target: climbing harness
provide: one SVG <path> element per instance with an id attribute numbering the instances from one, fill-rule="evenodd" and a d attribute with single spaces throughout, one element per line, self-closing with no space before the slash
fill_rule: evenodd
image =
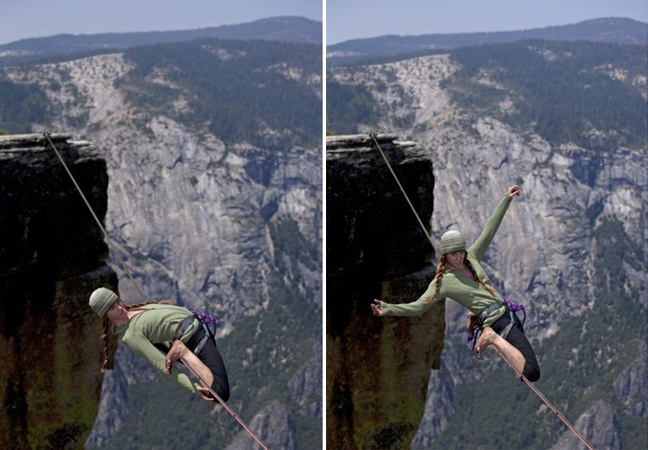
<path id="1" fill-rule="evenodd" d="M 185 321 L 189 321 L 190 325 L 196 318 L 199 322 L 199 326 L 205 331 L 204 335 L 200 341 L 195 347 L 193 351 L 197 355 L 209 338 L 213 338 L 215 341 L 217 319 L 211 316 L 209 316 L 201 310 L 193 307 L 186 307 L 194 314 L 188 317 Z M 185 324 L 184 320 L 181 326 Z M 180 333 L 181 336 L 184 333 Z"/>
<path id="2" fill-rule="evenodd" d="M 504 295 L 502 295 L 504 302 L 500 302 L 494 303 L 488 307 L 478 315 L 476 315 L 476 322 L 468 332 L 466 343 L 472 352 L 482 332 L 484 320 L 492 313 L 498 310 L 503 306 L 506 308 L 505 314 L 508 313 L 510 318 L 510 323 L 498 334 L 506 339 L 512 327 L 515 326 L 524 334 L 523 326 L 526 320 L 526 314 L 524 306 L 516 302 Z M 522 312 L 523 316 L 520 320 L 518 312 Z"/>
<path id="3" fill-rule="evenodd" d="M 504 295 L 502 296 L 506 302 L 506 306 L 510 316 L 511 321 L 524 333 L 523 327 L 526 321 L 526 313 L 524 305 L 519 304 L 508 297 Z M 521 312 L 523 316 L 521 320 L 519 317 L 517 312 Z"/>
<path id="4" fill-rule="evenodd" d="M 64 160 L 55 146 L 51 139 L 51 133 L 44 131 L 42 133 L 47 140 L 59 159 L 97 224 L 101 230 L 106 241 L 113 250 L 115 250 L 115 246 L 94 211 Z M 252 437 L 264 450 L 269 450 L 267 446 L 261 440 L 245 423 L 210 386 L 205 383 L 199 375 L 183 362 L 183 364 L 198 380 L 202 385 L 206 387 L 214 398 L 235 418 Z M 209 337 L 213 329 L 215 335 L 216 327 L 216 319 L 205 314 L 202 310 L 194 308 L 189 308 L 194 315 L 189 316 L 192 320 L 197 317 L 205 327 L 206 331 L 206 337 Z M 119 257 L 117 252 L 113 252 L 118 256 L 120 263 L 139 292 L 142 298 L 145 298 L 138 284 L 132 275 L 128 270 L 122 259 Z M 204 345 L 204 339 L 200 346 Z"/>
<path id="5" fill-rule="evenodd" d="M 520 373 L 497 347 L 493 346 L 497 352 L 517 374 L 536 394 L 563 422 L 589 450 L 595 450 L 587 441 L 547 399 L 542 394 L 524 375 Z M 376 132 L 370 132 L 369 134 L 382 156 L 396 182 L 411 208 L 430 243 L 434 247 L 431 237 L 417 213 L 400 182 L 398 178 L 388 161 L 383 151 L 376 138 Z M 523 331 L 522 327 L 526 319 L 526 313 L 523 306 L 516 303 L 507 297 L 503 296 L 507 310 L 511 316 L 511 324 L 505 330 L 507 334 L 511 327 L 515 324 Z M 481 333 L 483 318 L 479 324 L 475 325 L 468 335 L 468 345 L 472 350 Z M 523 314 L 523 318 L 521 320 L 517 314 L 520 310 Z M 496 309 L 501 307 L 503 303 L 496 303 Z"/>
<path id="6" fill-rule="evenodd" d="M 205 312 L 200 309 L 192 307 L 187 307 L 194 315 L 194 317 L 198 319 L 204 326 L 206 331 L 208 331 L 212 336 L 216 336 L 216 329 L 217 331 L 216 325 L 218 321 L 214 316 L 208 316 Z"/>

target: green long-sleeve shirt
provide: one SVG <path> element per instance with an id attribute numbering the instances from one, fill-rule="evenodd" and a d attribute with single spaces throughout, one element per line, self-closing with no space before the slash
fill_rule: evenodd
<path id="1" fill-rule="evenodd" d="M 181 306 L 162 304 L 151 304 L 140 307 L 143 311 L 130 318 L 128 322 L 113 329 L 113 333 L 117 334 L 122 343 L 152 364 L 157 370 L 166 375 L 165 362 L 166 355 L 162 351 L 155 347 L 155 344 L 162 344 L 172 341 L 182 321 L 189 316 L 193 316 L 192 312 Z M 190 378 L 184 373 L 178 370 L 173 370 L 170 376 L 173 380 L 193 393 L 197 392 Z M 199 322 L 196 318 L 180 338 L 186 344 L 190 338 L 199 327 Z"/>
<path id="2" fill-rule="evenodd" d="M 427 289 L 416 301 L 405 304 L 382 304 L 382 314 L 389 316 L 417 316 L 422 314 L 430 308 L 434 302 L 442 301 L 447 297 L 456 301 L 477 315 L 491 304 L 504 301 L 501 295 L 493 288 L 495 295 L 492 294 L 471 277 L 461 270 L 446 269 L 443 274 L 440 289 L 433 301 L 428 301 L 433 296 L 437 283 L 437 276 L 432 280 Z M 487 222 L 480 236 L 467 251 L 467 256 L 477 275 L 485 284 L 492 288 L 492 283 L 480 265 L 482 258 L 498 229 L 510 203 L 507 192 L 505 196 L 498 204 L 495 210 Z M 505 312 L 505 307 L 501 306 L 496 313 L 492 313 L 484 322 L 484 326 L 489 326 Z"/>

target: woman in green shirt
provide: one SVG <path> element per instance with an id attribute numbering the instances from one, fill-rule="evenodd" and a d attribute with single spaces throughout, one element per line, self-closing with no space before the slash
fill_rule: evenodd
<path id="1" fill-rule="evenodd" d="M 165 302 L 148 302 L 126 305 L 114 292 L 102 287 L 92 293 L 89 303 L 97 315 L 103 319 L 105 349 L 106 357 L 103 364 L 102 372 L 108 365 L 107 351 L 111 334 L 118 336 L 122 343 L 149 362 L 160 372 L 171 376 L 173 380 L 193 393 L 197 393 L 205 400 L 211 402 L 215 401 L 208 388 L 209 386 L 225 402 L 229 397 L 229 382 L 224 364 L 216 345 L 215 338 L 203 321 L 186 308 L 169 304 Z M 182 363 L 191 369 L 202 381 L 205 385 L 193 384 L 188 376 L 182 372 L 171 370 L 174 362 L 181 359 Z"/>
<path id="2" fill-rule="evenodd" d="M 443 301 L 447 296 L 469 309 L 469 329 L 472 329 L 470 323 L 479 322 L 481 334 L 474 348 L 480 360 L 484 349 L 491 345 L 498 349 L 519 373 L 523 374 L 529 381 L 537 381 L 541 375 L 535 354 L 529 342 L 521 330 L 513 323 L 502 295 L 496 291 L 480 264 L 484 254 L 495 235 L 512 199 L 520 193 L 520 186 L 514 185 L 509 188 L 491 216 L 481 234 L 474 244 L 466 252 L 464 237 L 457 231 L 447 231 L 441 238 L 441 256 L 435 277 L 418 300 L 405 304 L 390 304 L 376 299 L 371 307 L 376 316 L 418 316 L 428 310 L 434 302 Z"/>

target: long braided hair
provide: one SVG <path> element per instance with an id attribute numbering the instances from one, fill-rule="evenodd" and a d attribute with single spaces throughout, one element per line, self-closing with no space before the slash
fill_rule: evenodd
<path id="1" fill-rule="evenodd" d="M 428 302 L 432 302 L 438 293 L 446 266 L 447 260 L 447 255 L 441 255 L 439 264 L 438 264 L 435 277 L 437 281 L 434 293 L 428 300 Z M 493 288 L 487 285 L 478 277 L 476 272 L 472 265 L 468 259 L 467 252 L 465 252 L 463 262 L 464 264 L 471 274 L 473 279 L 483 286 L 491 295 L 496 296 Z"/>
<path id="2" fill-rule="evenodd" d="M 111 344 L 111 333 L 110 329 L 112 322 L 105 316 L 102 321 L 103 333 L 101 338 L 104 343 L 104 359 L 102 364 L 101 371 L 103 373 L 107 370 L 112 368 L 111 362 L 109 356 L 109 351 Z M 145 305 L 152 304 L 171 304 L 171 301 L 145 301 L 131 304 L 123 304 L 127 311 L 134 309 L 139 308 Z"/>

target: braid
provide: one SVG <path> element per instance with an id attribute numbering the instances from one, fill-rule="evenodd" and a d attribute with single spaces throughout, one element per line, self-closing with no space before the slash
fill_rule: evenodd
<path id="1" fill-rule="evenodd" d="M 432 302 L 438 293 L 442 279 L 445 268 L 446 262 L 447 260 L 446 255 L 441 255 L 439 265 L 437 266 L 435 279 L 436 278 L 437 282 L 434 293 L 428 300 L 428 302 Z"/>
<path id="2" fill-rule="evenodd" d="M 108 318 L 104 318 L 102 323 L 104 331 L 104 333 L 101 337 L 104 343 L 104 358 L 101 369 L 101 372 L 104 373 L 107 369 L 110 362 L 109 357 L 110 335 L 110 322 Z"/>
<path id="3" fill-rule="evenodd" d="M 428 302 L 432 302 L 438 293 L 439 292 L 444 270 L 445 270 L 447 259 L 446 255 L 442 255 L 440 258 L 440 261 L 436 271 L 436 285 L 435 290 L 433 294 L 428 300 Z M 487 290 L 491 295 L 496 296 L 493 288 L 487 285 L 478 277 L 476 272 L 469 260 L 468 261 L 467 252 L 464 259 L 464 263 L 472 275 L 474 280 L 475 280 Z"/>
<path id="4" fill-rule="evenodd" d="M 465 258 L 464 259 L 464 263 L 468 269 L 471 273 L 474 279 L 486 289 L 491 295 L 495 296 L 495 294 L 493 288 L 487 285 L 478 277 L 476 272 L 469 261 L 466 254 Z"/>
<path id="5" fill-rule="evenodd" d="M 109 351 L 110 345 L 110 338 L 111 334 L 110 329 L 111 323 L 108 318 L 104 317 L 102 324 L 104 333 L 102 334 L 101 338 L 104 343 L 104 358 L 101 369 L 102 373 L 106 371 L 109 367 L 110 363 Z M 125 310 L 129 310 L 150 304 L 171 304 L 171 301 L 145 301 L 132 304 L 124 304 Z"/>

